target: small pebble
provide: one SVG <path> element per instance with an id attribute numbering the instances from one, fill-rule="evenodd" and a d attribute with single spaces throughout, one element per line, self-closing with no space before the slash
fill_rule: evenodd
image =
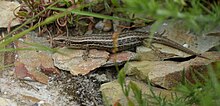
<path id="1" fill-rule="evenodd" d="M 112 28 L 112 21 L 108 20 L 103 20 L 104 26 L 103 31 L 110 31 Z"/>
<path id="2" fill-rule="evenodd" d="M 104 26 L 104 23 L 101 21 L 99 21 L 95 26 L 95 28 L 99 30 L 103 30 Z"/>

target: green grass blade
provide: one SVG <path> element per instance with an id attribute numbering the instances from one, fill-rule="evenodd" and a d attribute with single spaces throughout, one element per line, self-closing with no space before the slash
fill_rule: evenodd
<path id="1" fill-rule="evenodd" d="M 74 14 L 81 15 L 89 16 L 93 17 L 106 19 L 113 20 L 117 20 L 131 22 L 133 21 L 129 19 L 116 17 L 112 16 L 104 15 L 96 13 L 89 12 L 83 11 L 77 10 L 79 9 L 75 9 L 70 11 Z M 66 9 L 62 8 L 56 8 L 52 7 L 49 9 L 61 11 L 66 11 Z"/>

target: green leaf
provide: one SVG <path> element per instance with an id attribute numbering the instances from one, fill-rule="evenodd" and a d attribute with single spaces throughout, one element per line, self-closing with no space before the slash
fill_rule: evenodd
<path id="1" fill-rule="evenodd" d="M 111 0 L 112 4 L 117 7 L 120 7 L 120 3 L 119 2 L 121 1 L 117 0 Z"/>
<path id="2" fill-rule="evenodd" d="M 128 106 L 135 106 L 135 105 L 132 100 L 128 97 L 127 96 L 127 100 Z"/>
<path id="3" fill-rule="evenodd" d="M 132 90 L 134 94 L 135 98 L 137 101 L 139 105 L 140 106 L 145 106 L 142 96 L 142 92 L 140 88 L 138 88 L 138 86 L 134 83 L 131 81 L 130 81 L 129 85 Z"/>

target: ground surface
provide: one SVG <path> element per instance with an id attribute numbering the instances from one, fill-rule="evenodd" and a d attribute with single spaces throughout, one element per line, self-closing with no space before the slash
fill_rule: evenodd
<path id="1" fill-rule="evenodd" d="M 76 76 L 71 75 L 69 72 L 61 72 L 60 76 L 54 76 L 50 78 L 51 80 L 48 85 L 42 84 L 38 82 L 34 82 L 30 80 L 19 80 L 13 76 L 13 71 L 9 70 L 3 71 L 2 75 L 0 78 L 0 87 L 1 85 L 0 93 L 1 97 L 6 99 L 10 99 L 11 102 L 15 102 L 18 106 L 30 106 L 35 104 L 39 104 L 43 102 L 43 104 L 48 104 L 45 106 L 56 106 L 81 105 L 88 106 L 103 105 L 102 97 L 100 91 L 99 92 L 100 84 L 109 81 L 114 77 L 115 72 L 110 70 L 104 72 L 103 69 L 99 69 L 99 71 L 83 76 L 82 75 Z M 102 80 L 100 80 L 100 77 L 102 77 Z M 105 76 L 108 75 L 107 77 Z"/>

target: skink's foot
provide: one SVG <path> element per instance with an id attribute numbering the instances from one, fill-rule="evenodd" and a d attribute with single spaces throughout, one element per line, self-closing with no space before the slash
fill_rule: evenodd
<path id="1" fill-rule="evenodd" d="M 89 57 L 89 48 L 86 48 L 86 49 L 83 53 L 82 57 L 84 61 L 87 61 Z"/>

